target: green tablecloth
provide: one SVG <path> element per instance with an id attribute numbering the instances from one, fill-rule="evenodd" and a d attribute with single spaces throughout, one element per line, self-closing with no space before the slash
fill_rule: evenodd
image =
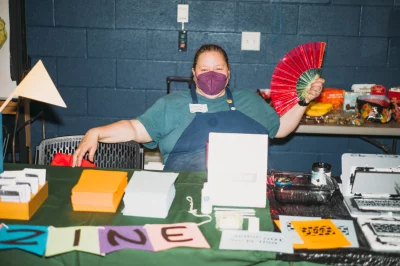
<path id="1" fill-rule="evenodd" d="M 240 251 L 218 250 L 221 232 L 215 228 L 215 219 L 210 223 L 204 224 L 199 227 L 212 249 L 178 248 L 155 252 L 127 249 L 114 252 L 103 257 L 83 252 L 70 252 L 47 258 L 42 258 L 24 251 L 16 250 L 6 250 L 0 251 L 0 266 L 25 265 L 52 265 L 56 266 L 63 265 L 153 265 L 266 265 L 318 265 L 313 263 L 303 262 L 286 262 L 275 260 L 276 254 L 272 252 L 252 251 Z M 0 219 L 0 223 L 11 224 L 23 224 L 42 225 L 58 227 L 75 226 L 128 225 L 161 224 L 188 222 L 198 223 L 204 220 L 188 213 L 189 203 L 185 197 L 192 196 L 194 203 L 194 208 L 200 210 L 200 201 L 202 184 L 206 179 L 206 174 L 202 172 L 184 172 L 180 173 L 176 182 L 176 195 L 167 219 L 158 219 L 124 216 L 120 213 L 124 204 L 122 201 L 116 214 L 103 213 L 73 212 L 70 197 L 72 188 L 77 183 L 83 168 L 59 167 L 46 166 L 49 189 L 49 197 L 29 221 L 4 220 Z M 257 209 L 256 216 L 260 218 L 260 231 L 274 231 L 268 205 L 266 209 Z M 5 170 L 18 170 L 28 167 L 37 167 L 39 166 L 16 164 L 5 164 Z M 129 178 L 134 170 L 127 170 Z"/>

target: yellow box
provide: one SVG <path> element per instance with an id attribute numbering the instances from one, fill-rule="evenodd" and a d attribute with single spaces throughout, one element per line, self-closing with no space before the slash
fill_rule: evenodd
<path id="1" fill-rule="evenodd" d="M 29 220 L 33 215 L 39 208 L 48 197 L 48 181 L 39 190 L 35 195 L 31 196 L 31 200 L 27 203 L 7 202 L 2 202 L 0 199 L 0 219 L 6 219 L 25 220 Z"/>

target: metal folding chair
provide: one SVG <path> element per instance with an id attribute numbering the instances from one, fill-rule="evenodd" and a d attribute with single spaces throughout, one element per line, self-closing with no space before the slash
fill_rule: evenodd
<path id="1" fill-rule="evenodd" d="M 144 152 L 141 144 L 133 141 L 128 142 L 118 143 L 99 143 L 94 158 L 94 162 L 97 168 L 121 168 L 144 169 Z M 47 139 L 43 140 L 36 148 L 35 164 L 42 165 L 50 165 L 53 158 L 56 153 L 73 154 L 78 146 L 84 135 L 79 135 L 77 136 L 66 136 Z M 86 154 L 84 159 L 88 159 L 88 154 Z"/>
<path id="2" fill-rule="evenodd" d="M 172 76 L 167 76 L 167 80 L 166 78 L 167 84 L 167 94 L 171 93 L 170 92 L 170 87 L 172 82 L 186 82 L 188 84 L 188 88 L 191 89 L 191 88 L 194 83 L 193 79 L 190 77 Z"/>

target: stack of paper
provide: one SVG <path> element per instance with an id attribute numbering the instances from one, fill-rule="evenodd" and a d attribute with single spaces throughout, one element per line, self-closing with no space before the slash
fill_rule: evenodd
<path id="1" fill-rule="evenodd" d="M 114 212 L 115 213 L 122 198 L 124 190 L 127 185 L 127 172 L 117 171 L 91 170 L 83 170 L 83 171 L 79 180 L 72 190 L 72 194 L 71 199 L 74 211 L 110 212 Z"/>
<path id="2" fill-rule="evenodd" d="M 135 171 L 125 190 L 124 202 L 125 206 L 123 213 L 125 215 L 158 218 L 167 218 L 169 210 L 175 196 L 175 190 L 174 183 L 179 173 L 168 173 L 144 171 Z"/>
<path id="3" fill-rule="evenodd" d="M 22 170 L 12 171 L 5 171 L 0 174 L 0 200 L 6 202 L 29 202 L 30 200 L 39 190 L 46 182 L 46 169 L 34 169 L 26 168 Z"/>

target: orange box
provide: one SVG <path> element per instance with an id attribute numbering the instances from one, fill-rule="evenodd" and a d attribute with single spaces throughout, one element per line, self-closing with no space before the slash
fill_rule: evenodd
<path id="1" fill-rule="evenodd" d="M 315 100 L 318 102 L 327 103 L 332 103 L 334 109 L 342 109 L 343 107 L 344 100 L 345 90 L 336 88 L 324 88 L 321 93 L 319 97 Z"/>
<path id="2" fill-rule="evenodd" d="M 4 202 L 0 201 L 0 219 L 6 219 L 25 220 L 29 220 L 33 215 L 39 208 L 48 197 L 48 181 L 39 190 L 35 195 L 31 196 L 31 200 L 26 203 L 8 202 Z"/>

